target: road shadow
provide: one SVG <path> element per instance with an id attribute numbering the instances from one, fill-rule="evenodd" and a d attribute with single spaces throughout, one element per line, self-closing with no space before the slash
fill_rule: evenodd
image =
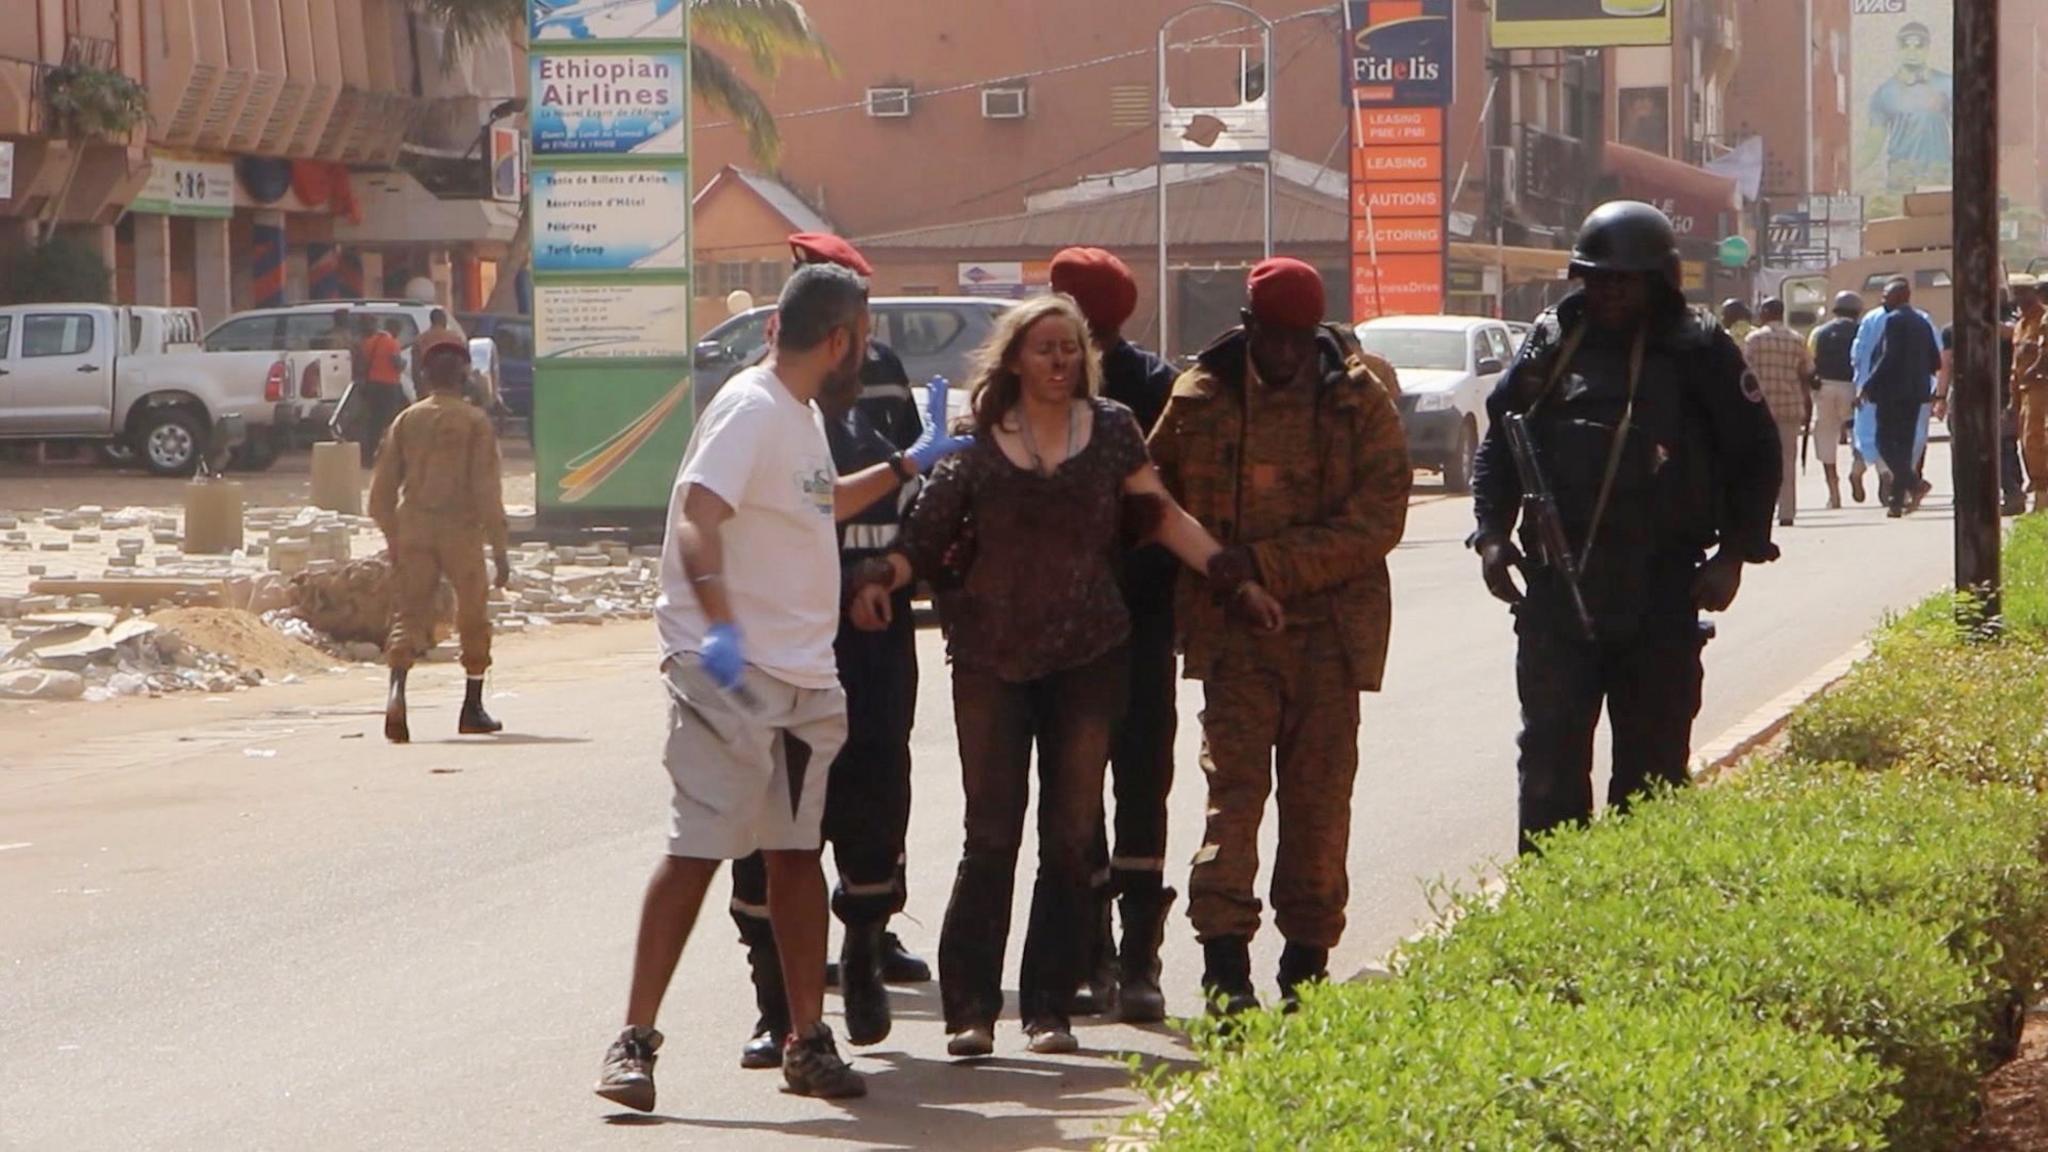
<path id="1" fill-rule="evenodd" d="M 962 1062 L 883 1051 L 865 1051 L 856 1063 L 870 1074 L 868 1098 L 834 1103 L 839 1115 L 782 1123 L 731 1117 L 613 1114 L 604 1123 L 621 1126 L 677 1125 L 709 1132 L 733 1132 L 736 1146 L 745 1133 L 843 1141 L 878 1150 L 942 1148 L 994 1152 L 1024 1152 L 1031 1149 L 1091 1149 L 1117 1133 L 1124 1120 L 1143 1102 L 1134 1093 L 1124 1053 L 1112 1051 L 1059 1059 L 1005 1056 Z M 1141 1067 L 1194 1068 L 1194 1061 L 1166 1060 L 1140 1055 Z M 1008 1038 L 1021 1048 L 1022 1038 L 1011 1034 Z M 763 1090 L 773 1090 L 764 1075 Z"/>
<path id="2" fill-rule="evenodd" d="M 590 744 L 589 738 L 548 736 L 514 733 L 501 733 L 493 736 L 475 735 L 450 737 L 436 740 L 414 740 L 414 744 L 449 747 L 485 748 L 507 746 L 565 746 Z"/>

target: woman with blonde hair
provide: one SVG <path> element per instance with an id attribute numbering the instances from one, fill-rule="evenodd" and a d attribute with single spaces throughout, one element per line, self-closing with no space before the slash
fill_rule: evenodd
<path id="1" fill-rule="evenodd" d="M 1057 295 L 1029 300 L 1006 314 L 982 350 L 971 396 L 975 446 L 937 467 L 906 528 L 910 564 L 928 577 L 951 572 L 938 602 L 953 667 L 955 713 L 966 798 L 965 844 L 940 942 L 940 973 L 950 1055 L 970 1058 L 992 1054 L 1018 854 L 1029 800 L 1032 751 L 1037 748 L 1041 877 L 1022 968 L 1021 1011 L 1032 1052 L 1074 1051 L 1068 1004 L 1083 973 L 1091 909 L 1090 870 L 1112 734 L 1126 701 L 1128 618 L 1116 569 L 1131 540 L 1156 540 L 1209 580 L 1213 590 L 1264 628 L 1280 627 L 1280 607 L 1245 571 L 1234 571 L 1221 546 L 1167 494 L 1149 459 L 1142 434 L 1128 408 L 1099 397 L 1100 365 L 1083 316 L 1071 298 Z"/>

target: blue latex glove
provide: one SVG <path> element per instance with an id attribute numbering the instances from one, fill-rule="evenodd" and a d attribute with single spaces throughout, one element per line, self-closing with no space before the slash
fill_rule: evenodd
<path id="1" fill-rule="evenodd" d="M 971 435 L 954 436 L 949 432 L 948 399 L 950 384 L 943 376 L 935 376 L 929 383 L 923 434 L 903 456 L 916 465 L 920 474 L 926 474 L 940 461 L 972 446 L 974 439 Z"/>
<path id="2" fill-rule="evenodd" d="M 729 623 L 713 624 L 708 631 L 699 657 L 704 668 L 718 686 L 728 691 L 735 691 L 741 687 L 746 663 L 741 635 L 736 625 Z"/>

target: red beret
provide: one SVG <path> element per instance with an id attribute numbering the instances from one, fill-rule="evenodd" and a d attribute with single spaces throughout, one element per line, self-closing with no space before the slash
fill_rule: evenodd
<path id="1" fill-rule="evenodd" d="M 873 276 L 873 268 L 855 247 L 845 239 L 836 235 L 823 233 L 798 233 L 787 237 L 797 264 L 837 264 L 865 277 Z"/>
<path id="2" fill-rule="evenodd" d="M 1094 334 L 1104 340 L 1117 336 L 1135 311 L 1138 303 L 1138 289 L 1134 277 L 1124 262 L 1111 252 L 1097 248 L 1070 247 L 1056 254 L 1050 265 L 1050 283 L 1054 291 L 1071 296 L 1078 304 Z"/>
<path id="3" fill-rule="evenodd" d="M 1253 269 L 1248 280 L 1249 309 L 1259 323 L 1295 330 L 1314 328 L 1325 319 L 1325 289 L 1319 273 L 1311 266 L 1297 259 L 1280 257 L 1264 261 Z"/>

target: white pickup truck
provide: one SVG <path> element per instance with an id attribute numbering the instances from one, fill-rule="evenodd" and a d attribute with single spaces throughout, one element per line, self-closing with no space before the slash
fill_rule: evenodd
<path id="1" fill-rule="evenodd" d="M 188 476 L 211 456 L 255 469 L 268 467 L 296 424 L 314 419 L 322 404 L 337 401 L 349 384 L 350 368 L 346 352 L 201 351 L 198 312 L 184 308 L 56 304 L 0 307 L 0 440 L 54 440 L 99 443 L 118 456 L 130 451 L 151 473 Z"/>

